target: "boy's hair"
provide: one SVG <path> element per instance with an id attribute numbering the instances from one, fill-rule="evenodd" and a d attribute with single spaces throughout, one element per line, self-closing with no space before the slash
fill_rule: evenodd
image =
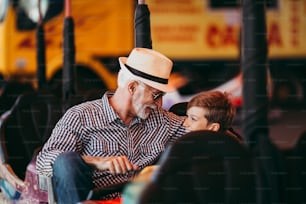
<path id="1" fill-rule="evenodd" d="M 210 123 L 219 123 L 220 125 L 220 131 L 223 131 L 228 129 L 232 125 L 233 119 L 236 113 L 236 110 L 229 97 L 229 94 L 225 92 L 223 93 L 219 91 L 212 91 L 208 92 L 204 92 L 197 95 L 193 97 L 190 101 L 187 106 L 187 110 L 192 107 L 196 106 L 207 110 L 207 115 L 203 115 L 208 121 Z"/>

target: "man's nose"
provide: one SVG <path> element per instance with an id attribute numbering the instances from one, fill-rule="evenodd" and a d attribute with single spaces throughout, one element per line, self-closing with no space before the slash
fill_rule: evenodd
<path id="1" fill-rule="evenodd" d="M 156 100 L 154 100 L 154 103 L 160 107 L 162 106 L 162 97 L 161 97 Z"/>

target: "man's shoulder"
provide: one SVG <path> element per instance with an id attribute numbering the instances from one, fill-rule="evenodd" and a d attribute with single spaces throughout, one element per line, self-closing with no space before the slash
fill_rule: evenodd
<path id="1" fill-rule="evenodd" d="M 77 104 L 68 109 L 67 113 L 68 112 L 76 112 L 81 113 L 90 111 L 91 112 L 97 110 L 101 110 L 102 104 L 102 103 L 101 99 L 97 99 L 95 100 L 94 100 L 83 102 L 79 104 Z"/>
<path id="2" fill-rule="evenodd" d="M 182 125 L 183 121 L 184 121 L 185 117 L 180 116 L 176 115 L 171 112 L 168 111 L 161 108 L 152 112 L 151 117 L 148 118 L 155 121 L 157 121 L 156 120 L 164 124 L 175 124 L 179 126 Z"/>
<path id="3" fill-rule="evenodd" d="M 101 127 L 105 125 L 107 123 L 108 119 L 109 111 L 104 108 L 103 103 L 100 98 L 99 100 L 94 100 L 81 103 L 72 107 L 66 111 L 65 116 L 64 115 L 65 120 L 73 120 L 71 121 L 77 120 L 83 124 L 84 126 Z"/>

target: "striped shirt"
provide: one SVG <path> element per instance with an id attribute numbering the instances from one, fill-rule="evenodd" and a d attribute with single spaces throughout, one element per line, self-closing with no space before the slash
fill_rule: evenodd
<path id="1" fill-rule="evenodd" d="M 132 163 L 138 166 L 140 170 L 149 165 L 153 165 L 167 146 L 185 133 L 185 129 L 182 125 L 184 118 L 175 115 L 162 109 L 153 110 L 147 119 L 134 118 L 128 126 L 125 125 L 110 105 L 108 99 L 112 94 L 108 92 L 100 99 L 87 102 L 75 106 L 69 109 L 58 122 L 52 132 L 51 136 L 39 154 L 37 160 L 37 171 L 46 176 L 52 176 L 52 165 L 58 155 L 63 152 L 72 151 L 77 152 L 81 155 L 99 156 L 104 157 L 125 155 Z M 125 174 L 113 175 L 104 171 L 95 170 L 93 177 L 93 182 L 96 187 L 103 187 L 128 181 L 134 176 L 136 172 L 130 172 Z"/>

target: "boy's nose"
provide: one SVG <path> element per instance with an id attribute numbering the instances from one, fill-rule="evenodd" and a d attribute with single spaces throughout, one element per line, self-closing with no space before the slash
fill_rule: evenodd
<path id="1" fill-rule="evenodd" d="M 188 119 L 185 119 L 184 124 L 183 122 L 183 126 L 188 127 L 189 123 L 188 124 Z"/>

